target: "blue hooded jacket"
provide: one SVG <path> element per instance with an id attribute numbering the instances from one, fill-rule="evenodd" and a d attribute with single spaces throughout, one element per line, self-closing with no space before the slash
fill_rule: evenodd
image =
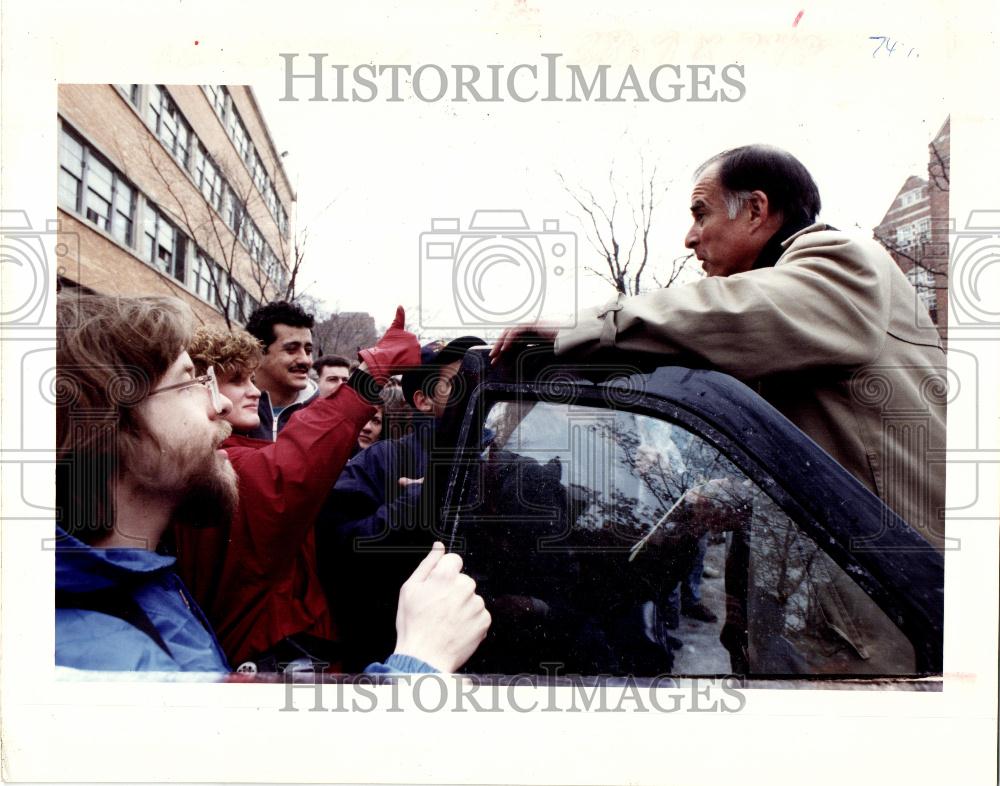
<path id="1" fill-rule="evenodd" d="M 141 548 L 91 548 L 57 527 L 56 558 L 55 663 L 59 666 L 102 671 L 182 671 L 229 672 L 229 667 L 224 654 L 200 608 L 173 570 L 174 559 Z M 132 600 L 158 634 L 169 653 L 141 628 L 121 617 L 88 608 L 94 592 Z"/>
<path id="2" fill-rule="evenodd" d="M 230 670 L 224 654 L 201 609 L 173 570 L 175 559 L 138 548 L 93 549 L 57 527 L 56 554 L 55 664 L 60 666 L 93 671 L 147 671 L 160 672 L 193 671 L 226 673 Z M 92 609 L 94 593 L 130 598 L 163 643 L 162 647 L 149 633 L 122 617 Z M 384 662 L 372 662 L 364 671 L 369 674 L 436 673 L 435 668 L 414 657 L 394 653 Z"/>

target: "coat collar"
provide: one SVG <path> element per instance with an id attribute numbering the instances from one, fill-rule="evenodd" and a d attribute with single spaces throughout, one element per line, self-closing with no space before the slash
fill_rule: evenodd
<path id="1" fill-rule="evenodd" d="M 759 254 L 752 267 L 754 270 L 767 267 L 772 267 L 782 255 L 790 243 L 801 234 L 819 229 L 827 228 L 825 224 L 811 223 L 803 219 L 786 221 L 767 242 Z"/>
<path id="2" fill-rule="evenodd" d="M 93 548 L 56 526 L 56 585 L 59 590 L 78 592 L 91 591 L 119 585 L 125 582 L 172 568 L 176 559 L 141 548 Z"/>

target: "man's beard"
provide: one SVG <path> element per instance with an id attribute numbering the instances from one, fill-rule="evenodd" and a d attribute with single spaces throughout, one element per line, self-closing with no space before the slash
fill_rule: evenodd
<path id="1" fill-rule="evenodd" d="M 227 524 L 234 513 L 238 502 L 238 482 L 232 465 L 217 453 L 217 446 L 232 432 L 229 424 L 222 421 L 215 443 L 195 448 L 189 444 L 171 447 L 157 453 L 153 452 L 153 456 L 142 483 L 155 492 L 174 488 L 177 500 L 171 518 L 172 522 L 195 527 L 212 527 Z"/>
<path id="2" fill-rule="evenodd" d="M 179 524 L 198 528 L 220 526 L 228 523 L 235 512 L 239 497 L 237 479 L 231 464 L 227 461 L 222 462 L 214 452 L 203 469 L 194 474 L 175 508 L 172 520 Z"/>

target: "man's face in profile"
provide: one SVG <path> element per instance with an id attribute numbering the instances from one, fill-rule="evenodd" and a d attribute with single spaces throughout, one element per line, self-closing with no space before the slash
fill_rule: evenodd
<path id="1" fill-rule="evenodd" d="M 749 204 L 742 204 L 734 218 L 730 218 L 724 196 L 725 192 L 717 176 L 717 166 L 711 166 L 702 173 L 692 191 L 691 205 L 692 225 L 685 238 L 685 246 L 693 251 L 702 264 L 702 268 L 708 276 L 727 276 L 750 270 L 760 250 L 758 245 L 750 230 L 751 211 Z"/>
<path id="2" fill-rule="evenodd" d="M 151 395 L 137 407 L 136 414 L 145 432 L 141 448 L 133 458 L 131 466 L 122 467 L 123 472 L 141 487 L 172 499 L 178 508 L 186 508 L 185 523 L 222 524 L 232 513 L 238 494 L 235 472 L 221 444 L 232 430 L 224 418 L 233 407 L 227 398 L 221 397 L 222 411 L 217 413 L 206 385 L 195 384 Z M 155 386 L 159 389 L 195 380 L 194 366 L 187 352 L 183 352 Z"/>

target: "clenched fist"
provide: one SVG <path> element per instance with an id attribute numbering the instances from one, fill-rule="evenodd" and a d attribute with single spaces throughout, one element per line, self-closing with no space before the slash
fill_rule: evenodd
<path id="1" fill-rule="evenodd" d="M 465 663 L 485 637 L 492 621 L 482 598 L 476 593 L 474 580 L 462 572 L 462 561 L 459 555 L 445 552 L 443 543 L 437 541 L 428 554 L 401 588 L 396 618 L 397 640 L 395 652 L 417 658 L 443 672 L 453 672 Z"/>

